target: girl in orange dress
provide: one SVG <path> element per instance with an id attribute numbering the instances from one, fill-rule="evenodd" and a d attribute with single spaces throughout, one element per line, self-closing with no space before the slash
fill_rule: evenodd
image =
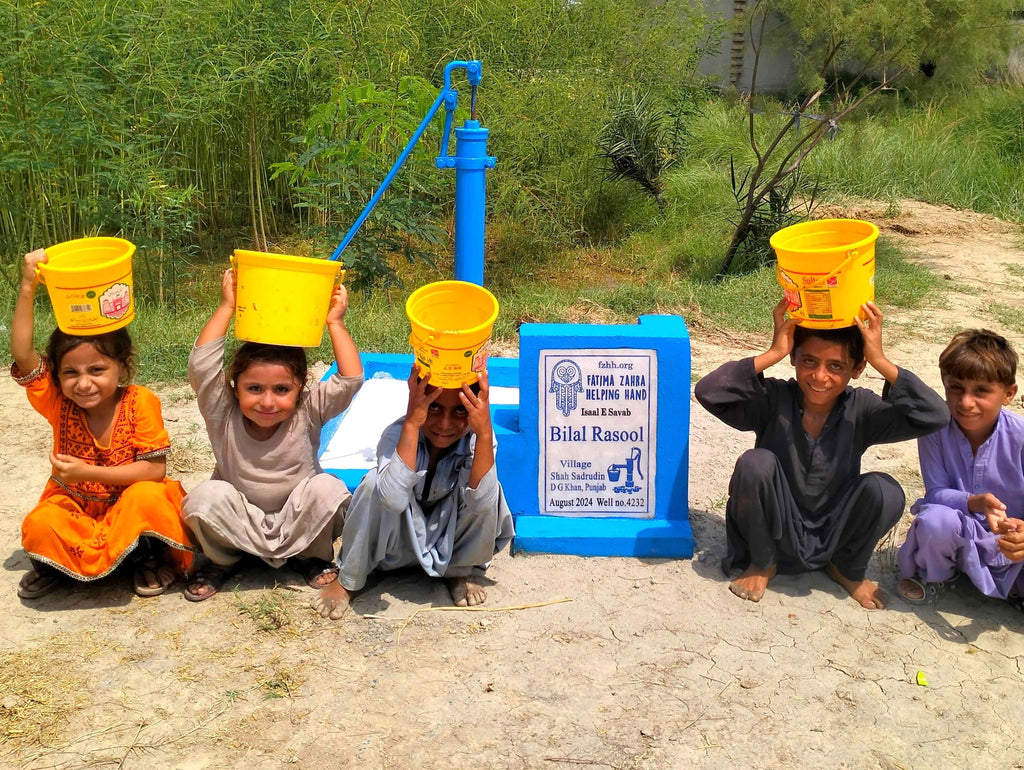
<path id="1" fill-rule="evenodd" d="M 18 596 L 34 600 L 58 587 L 67 576 L 86 583 L 106 576 L 132 554 L 135 565 L 134 588 L 140 596 L 156 596 L 191 565 L 193 548 L 180 514 L 184 491 L 179 483 L 165 478 L 169 438 L 163 425 L 159 400 L 146 388 L 127 384 L 131 374 L 132 344 L 126 329 L 90 336 L 72 336 L 55 328 L 43 358 L 33 348 L 33 305 L 38 264 L 47 260 L 43 249 L 27 254 L 11 329 L 12 377 L 25 388 L 30 403 L 53 427 L 52 473 L 37 505 L 27 514 L 22 526 L 22 544 L 33 566 L 19 582 Z"/>

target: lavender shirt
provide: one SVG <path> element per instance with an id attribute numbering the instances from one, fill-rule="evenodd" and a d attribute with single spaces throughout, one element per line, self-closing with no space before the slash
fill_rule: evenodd
<path id="1" fill-rule="evenodd" d="M 1024 519 L 1024 419 L 1006 409 L 1001 409 L 993 434 L 978 448 L 977 455 L 973 454 L 969 443 L 955 420 L 951 420 L 942 430 L 918 439 L 919 457 L 926 495 L 911 507 L 915 515 L 923 504 L 939 504 L 967 514 L 967 500 L 969 495 L 991 493 L 1007 506 L 1007 517 Z M 984 515 L 973 514 L 984 522 Z"/>

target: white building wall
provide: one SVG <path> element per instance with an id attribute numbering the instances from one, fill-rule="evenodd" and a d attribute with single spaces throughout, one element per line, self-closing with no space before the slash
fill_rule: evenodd
<path id="1" fill-rule="evenodd" d="M 723 89 L 733 87 L 742 93 L 749 92 L 752 76 L 755 55 L 749 27 L 745 25 L 740 29 L 725 34 L 718 50 L 705 56 L 700 65 L 700 71 L 716 80 Z M 797 81 L 792 49 L 781 42 L 791 39 L 784 29 L 786 22 L 780 17 L 773 15 L 768 20 L 765 27 L 765 38 L 771 42 L 762 48 L 758 69 L 757 91 L 781 93 L 792 89 Z M 753 3 L 746 0 L 706 0 L 705 5 L 710 16 L 723 19 L 729 23 Z M 754 29 L 755 41 L 758 30 Z"/>

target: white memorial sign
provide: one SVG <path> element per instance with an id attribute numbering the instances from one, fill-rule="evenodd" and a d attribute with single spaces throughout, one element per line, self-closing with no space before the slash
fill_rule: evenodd
<path id="1" fill-rule="evenodd" d="M 567 516 L 653 518 L 655 509 L 656 428 L 657 418 L 657 350 L 572 349 L 568 350 L 541 350 L 539 359 L 540 503 L 540 513 Z"/>

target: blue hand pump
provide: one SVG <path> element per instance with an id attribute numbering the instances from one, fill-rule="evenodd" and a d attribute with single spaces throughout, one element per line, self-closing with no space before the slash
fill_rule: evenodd
<path id="1" fill-rule="evenodd" d="M 478 60 L 450 62 L 445 68 L 443 88 L 381 184 L 330 258 L 337 261 L 380 199 L 442 105 L 446 111 L 440 154 L 434 162 L 439 169 L 455 169 L 455 279 L 483 285 L 485 226 L 486 169 L 495 168 L 496 158 L 487 155 L 487 138 L 489 130 L 481 126 L 476 117 L 476 89 L 482 79 L 482 63 Z M 456 127 L 456 151 L 454 156 L 447 154 L 452 121 L 457 105 L 457 93 L 450 83 L 454 69 L 464 69 L 471 88 L 471 114 L 461 127 Z"/>

